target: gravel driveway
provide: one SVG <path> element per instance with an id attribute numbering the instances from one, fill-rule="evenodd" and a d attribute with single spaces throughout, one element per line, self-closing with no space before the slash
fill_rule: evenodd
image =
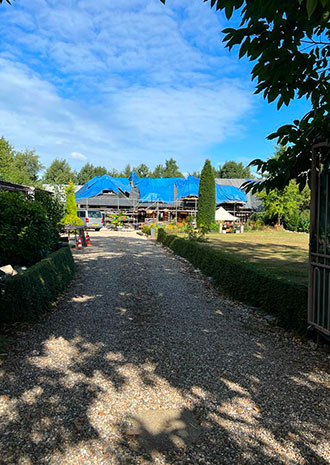
<path id="1" fill-rule="evenodd" d="M 50 314 L 21 337 L 15 349 L 0 366 L 0 464 L 24 465 L 47 464 L 114 464 L 218 464 L 232 465 L 298 464 L 325 465 L 330 463 L 330 415 L 328 356 L 287 338 L 284 333 L 270 326 L 245 306 L 229 301 L 219 294 L 188 265 L 160 247 L 132 233 L 120 234 L 106 231 L 92 234 L 93 247 L 75 253 L 77 275 L 71 287 Z M 140 434 L 130 431 L 131 417 L 141 410 L 156 410 L 178 409 L 181 413 L 181 427 L 193 415 L 199 427 L 198 439 L 190 445 L 183 432 L 181 439 L 186 446 L 175 445 L 167 450 L 149 450 L 143 445 Z M 171 441 L 171 434 L 165 430 L 158 433 L 158 439 Z"/>

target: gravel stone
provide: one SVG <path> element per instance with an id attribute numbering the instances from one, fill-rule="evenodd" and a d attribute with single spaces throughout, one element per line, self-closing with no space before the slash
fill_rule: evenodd
<path id="1" fill-rule="evenodd" d="M 253 308 L 230 300 L 219 293 L 205 277 L 184 260 L 177 258 L 166 249 L 133 233 L 100 232 L 91 234 L 92 247 L 74 253 L 78 272 L 71 286 L 43 320 L 24 332 L 8 356 L 0 360 L 0 465 L 132 464 L 271 465 L 325 465 L 330 463 L 330 395 L 329 356 L 293 338 L 284 331 L 271 325 Z M 139 435 L 127 434 L 130 419 L 139 411 L 172 410 L 190 413 L 196 419 L 200 434 L 197 442 L 190 443 L 187 439 L 185 447 L 148 451 Z M 159 433 L 165 441 L 171 441 L 171 428 Z"/>

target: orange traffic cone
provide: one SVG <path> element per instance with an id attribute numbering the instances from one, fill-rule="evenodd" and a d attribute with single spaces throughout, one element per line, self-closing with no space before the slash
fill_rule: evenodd
<path id="1" fill-rule="evenodd" d="M 91 242 L 88 232 L 86 230 L 86 234 L 85 234 L 87 246 L 91 246 L 92 245 Z"/>
<path id="2" fill-rule="evenodd" d="M 79 235 L 77 242 L 77 249 L 79 250 L 83 250 L 82 241 L 80 236 Z"/>

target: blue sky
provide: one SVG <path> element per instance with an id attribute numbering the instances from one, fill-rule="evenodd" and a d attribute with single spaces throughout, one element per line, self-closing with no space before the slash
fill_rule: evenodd
<path id="1" fill-rule="evenodd" d="M 182 171 L 187 172 L 199 169 L 207 156 L 216 166 L 230 159 L 247 163 L 254 158 L 266 158 L 273 153 L 273 142 L 267 141 L 265 137 L 277 127 L 303 115 L 308 109 L 307 103 L 299 102 L 278 112 L 275 104 L 268 105 L 261 97 L 253 94 L 254 86 L 250 78 L 251 63 L 237 59 L 237 51 L 228 52 L 221 42 L 221 29 L 229 25 L 222 13 L 217 13 L 201 0 L 167 0 L 166 6 L 155 0 L 17 0 L 12 7 L 5 4 L 0 5 L 0 134 L 7 138 L 17 149 L 34 148 L 47 167 L 55 157 L 67 159 L 75 169 L 80 169 L 86 161 L 109 168 L 123 168 L 127 162 L 135 166 L 143 162 L 152 167 L 172 156 L 177 160 Z"/>

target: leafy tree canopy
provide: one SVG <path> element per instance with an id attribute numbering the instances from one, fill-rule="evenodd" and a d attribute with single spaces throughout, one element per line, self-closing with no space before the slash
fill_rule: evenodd
<path id="1" fill-rule="evenodd" d="M 26 149 L 22 152 L 15 150 L 3 136 L 0 140 L 0 179 L 15 183 L 26 185 L 38 185 L 38 174 L 43 167 L 43 166 L 40 162 L 39 157 L 34 150 Z"/>
<path id="2" fill-rule="evenodd" d="M 43 178 L 44 183 L 59 185 L 64 184 L 68 184 L 71 179 L 74 178 L 74 174 L 72 171 L 70 166 L 66 160 L 55 159 L 46 171 Z"/>
<path id="3" fill-rule="evenodd" d="M 250 178 L 251 176 L 250 168 L 248 167 L 244 167 L 242 162 L 238 163 L 234 161 L 226 161 L 216 174 L 217 175 L 221 178 L 234 179 L 239 179 Z"/>
<path id="4" fill-rule="evenodd" d="M 151 173 L 148 167 L 148 166 L 143 163 L 138 166 L 139 167 L 134 168 L 135 171 L 140 178 L 144 178 L 152 176 L 151 175 Z"/>
<path id="5" fill-rule="evenodd" d="M 172 158 L 169 159 L 165 161 L 165 165 L 163 171 L 162 177 L 166 178 L 175 177 L 183 177 L 183 175 L 180 171 L 177 162 Z"/>
<path id="6" fill-rule="evenodd" d="M 97 176 L 101 176 L 108 173 L 105 167 L 99 166 L 95 166 L 90 163 L 86 163 L 77 174 L 75 180 L 76 183 L 81 185 L 84 184 L 94 177 Z"/>
<path id="7" fill-rule="evenodd" d="M 235 11 L 241 18 L 240 26 L 224 29 L 224 44 L 230 50 L 237 45 L 239 50 L 238 54 L 241 59 L 245 55 L 249 61 L 255 62 L 252 72 L 252 77 L 256 82 L 256 93 L 261 93 L 268 102 L 277 102 L 277 106 L 288 105 L 295 98 L 305 98 L 311 103 L 311 111 L 300 120 L 296 120 L 291 124 L 283 126 L 268 137 L 288 146 L 288 148 L 279 158 L 268 161 L 256 160 L 251 163 L 262 172 L 269 174 L 263 184 L 269 189 L 284 188 L 292 178 L 297 179 L 301 190 L 304 186 L 311 164 L 311 146 L 315 141 L 328 139 L 330 124 L 329 110 L 330 100 L 329 68 L 328 64 L 330 53 L 330 0 L 286 0 L 276 1 L 254 0 L 203 0 L 218 10 L 223 10 L 229 20 Z M 260 190 L 263 186 L 257 183 L 252 190 Z M 165 4 L 166 0 L 160 0 Z"/>

